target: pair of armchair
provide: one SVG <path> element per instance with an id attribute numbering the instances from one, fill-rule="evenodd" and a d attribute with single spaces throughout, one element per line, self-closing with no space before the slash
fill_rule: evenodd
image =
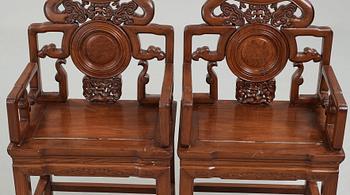
<path id="1" fill-rule="evenodd" d="M 150 24 L 154 14 L 153 0 L 133 0 L 129 2 L 106 0 L 47 0 L 44 9 L 49 22 L 29 25 L 30 62 L 16 83 L 7 100 L 10 140 L 8 151 L 12 158 L 16 195 L 32 195 L 30 176 L 41 176 L 34 195 L 51 195 L 54 191 L 75 192 L 101 192 L 146 193 L 162 195 L 175 194 L 174 138 L 177 104 L 173 99 L 174 35 L 172 26 Z M 207 0 L 202 9 L 202 15 L 206 24 L 186 26 L 184 37 L 183 94 L 181 109 L 178 154 L 181 160 L 180 171 L 180 195 L 190 195 L 194 192 L 225 192 L 298 194 L 315 195 L 320 194 L 316 182 L 322 181 L 321 195 L 336 195 L 339 165 L 345 159 L 342 148 L 347 110 L 347 106 L 330 63 L 333 33 L 330 28 L 311 26 L 314 15 L 313 7 L 308 0 L 293 0 L 286 3 L 279 0 L 249 0 L 229 2 L 222 0 Z M 126 177 L 132 176 L 156 179 L 155 185 L 80 183 L 55 182 L 51 176 Z M 225 59 L 232 73 L 237 76 L 235 101 L 218 99 L 218 78 L 213 68 Z M 137 59 L 143 68 L 139 75 L 137 85 L 137 100 L 119 100 L 122 94 L 122 73 L 129 65 L 131 58 Z M 83 79 L 83 94 L 86 99 L 68 99 L 68 88 L 67 75 L 63 65 L 70 56 L 75 66 L 85 75 Z M 276 86 L 275 77 L 284 69 L 289 59 L 297 69 L 292 78 L 290 101 L 274 101 Z M 250 180 L 305 180 L 305 185 L 214 184 L 210 183 L 195 183 L 194 178 L 212 178 Z M 298 88 L 303 82 L 302 75 L 305 63 L 310 61 L 320 62 L 317 92 L 313 95 L 301 95 Z M 43 92 L 39 60 L 47 57 L 56 59 L 55 67 L 57 71 L 56 80 L 59 86 L 59 92 Z M 150 78 L 148 74 L 148 61 L 153 59 L 165 62 L 165 72 L 160 94 L 146 94 L 146 86 Z M 207 60 L 209 93 L 194 93 L 192 87 L 192 61 Z M 220 36 L 216 50 L 211 50 L 205 46 L 192 52 L 192 37 L 215 33 Z M 296 39 L 301 36 L 312 36 L 321 38 L 323 42 L 321 54 L 309 47 L 300 53 Z M 141 48 L 139 34 L 151 34 L 165 37 L 165 51 L 157 47 Z M 64 34 L 61 47 L 51 44 L 38 48 L 38 33 L 59 32 Z M 220 14 L 214 13 L 218 6 L 221 10 Z M 297 10 L 301 11 L 302 15 L 296 16 Z M 139 8 L 144 14 L 138 13 Z"/>

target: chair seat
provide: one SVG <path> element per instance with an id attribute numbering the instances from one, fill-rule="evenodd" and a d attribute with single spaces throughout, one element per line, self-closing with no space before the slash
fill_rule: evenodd
<path id="1" fill-rule="evenodd" d="M 33 156 L 53 155 L 76 156 L 84 155 L 95 156 L 114 156 L 166 159 L 172 157 L 172 148 L 163 148 L 159 147 L 159 143 L 155 143 L 156 129 L 159 128 L 159 110 L 157 105 L 151 106 L 145 106 L 141 105 L 136 101 L 120 101 L 115 104 L 93 104 L 83 100 L 69 100 L 65 103 L 55 103 L 39 104 L 32 112 L 35 117 L 31 119 L 39 122 L 32 135 L 27 138 L 23 145 L 10 151 L 10 155 L 24 155 L 21 151 L 26 150 L 25 155 Z"/>
<path id="2" fill-rule="evenodd" d="M 339 162 L 344 159 L 344 155 L 343 151 L 335 152 L 328 149 L 324 134 L 325 116 L 323 108 L 320 106 L 315 107 L 297 106 L 291 106 L 287 101 L 277 101 L 269 105 L 252 105 L 240 104 L 234 101 L 219 101 L 214 104 L 198 104 L 194 106 L 192 127 L 193 131 L 191 147 L 187 148 L 179 147 L 179 155 L 181 159 L 226 159 L 255 160 L 259 159 L 266 160 L 281 160 L 316 161 L 335 161 Z"/>

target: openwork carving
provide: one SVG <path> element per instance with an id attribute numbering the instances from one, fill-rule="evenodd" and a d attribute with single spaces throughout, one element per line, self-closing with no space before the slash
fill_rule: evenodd
<path id="1" fill-rule="evenodd" d="M 141 100 L 145 99 L 146 93 L 146 86 L 149 82 L 149 78 L 148 69 L 149 66 L 148 61 L 142 60 L 140 60 L 138 64 L 138 65 L 143 67 L 143 68 L 138 77 L 138 95 L 137 97 L 139 101 L 143 101 Z"/>
<path id="2" fill-rule="evenodd" d="M 223 13 L 218 16 L 228 18 L 223 22 L 227 25 L 230 25 L 243 26 L 245 23 L 244 15 L 240 8 L 234 4 L 230 4 L 226 2 L 223 2 L 220 6 L 220 8 L 222 12 Z M 241 5 L 243 5 L 242 3 Z"/>
<path id="3" fill-rule="evenodd" d="M 192 58 L 193 59 L 197 61 L 201 58 L 206 55 L 209 55 L 211 52 L 208 46 L 202 46 L 204 47 L 197 48 L 197 49 L 194 53 L 193 51 Z"/>
<path id="4" fill-rule="evenodd" d="M 294 3 L 290 3 L 287 5 L 282 5 L 278 7 L 278 4 L 276 3 L 268 5 L 246 4 L 241 2 L 239 7 L 234 4 L 230 4 L 224 1 L 220 6 L 222 13 L 218 17 L 225 17 L 224 24 L 227 25 L 243 26 L 247 23 L 252 24 L 266 24 L 270 23 L 273 27 L 281 27 L 279 26 L 287 27 L 291 26 L 290 19 L 297 17 L 294 15 L 296 12 L 298 7 Z"/>
<path id="5" fill-rule="evenodd" d="M 63 66 L 63 64 L 66 64 L 66 59 L 58 59 L 56 62 L 55 67 L 57 71 L 57 73 L 55 77 L 55 79 L 59 84 L 59 93 L 62 100 L 66 100 L 68 97 L 68 89 L 67 74 Z"/>
<path id="6" fill-rule="evenodd" d="M 87 19 L 96 20 L 105 20 L 103 21 L 109 20 L 118 25 L 125 23 L 126 24 L 132 24 L 133 22 L 132 16 L 134 15 L 138 7 L 136 3 L 132 1 L 127 3 L 121 3 L 118 1 L 109 2 L 105 3 L 92 3 L 86 0 L 82 0 L 82 3 L 76 1 L 68 0 L 64 0 L 63 5 L 65 9 L 63 13 L 69 14 L 66 19 L 66 23 L 84 23 Z"/>
<path id="7" fill-rule="evenodd" d="M 115 102 L 119 100 L 122 94 L 122 79 L 121 75 L 120 75 L 107 79 L 91 78 L 93 77 L 85 76 L 83 79 L 83 88 L 84 92 L 83 94 L 86 99 L 91 102 L 116 103 Z"/>
<path id="8" fill-rule="evenodd" d="M 270 6 L 276 11 L 272 14 L 271 24 L 276 27 L 281 27 L 279 26 L 288 27 L 292 25 L 290 18 L 291 19 L 293 19 L 297 17 L 294 15 L 296 12 L 298 7 L 293 3 L 291 3 L 287 5 L 282 5 L 279 7 L 278 8 L 277 3 L 274 4 Z"/>
<path id="9" fill-rule="evenodd" d="M 133 0 L 129 2 L 120 3 L 120 0 L 106 0 L 102 1 L 84 0 L 79 1 L 69 0 L 47 0 L 45 7 L 46 17 L 51 21 L 57 23 L 83 23 L 90 19 L 91 20 L 95 20 L 110 21 L 117 25 L 127 24 L 125 25 L 134 24 L 141 25 L 148 24 L 152 20 L 154 13 L 153 6 L 153 2 L 150 0 Z M 135 12 L 139 7 L 145 12 L 141 15 Z M 62 5 L 64 7 L 63 11 L 59 11 L 58 7 Z"/>
<path id="10" fill-rule="evenodd" d="M 28 97 L 28 94 L 27 90 L 24 90 L 23 93 L 19 99 L 18 104 L 19 113 L 20 121 L 22 122 L 26 122 L 30 121 L 30 113 L 31 109 Z"/>
<path id="11" fill-rule="evenodd" d="M 211 25 L 226 25 L 243 26 L 248 23 L 249 24 L 269 24 L 275 27 L 306 27 L 312 22 L 313 18 L 313 11 L 312 6 L 305 1 L 295 0 L 291 1 L 287 4 L 282 4 L 279 2 L 285 2 L 282 0 L 268 1 L 254 4 L 253 1 L 245 1 L 235 0 L 235 2 L 231 4 L 223 0 L 209 0 L 203 7 L 203 17 L 206 22 Z M 299 8 L 303 14 L 300 19 L 295 15 L 298 9 Z M 220 7 L 222 13 L 215 15 L 214 11 L 216 7 Z"/>
<path id="12" fill-rule="evenodd" d="M 299 58 L 304 60 L 306 62 L 312 60 L 315 62 L 320 62 L 322 58 L 321 54 L 319 54 L 317 50 L 312 48 L 306 47 L 304 50 L 304 52 L 298 54 L 298 56 Z"/>
<path id="13" fill-rule="evenodd" d="M 299 90 L 300 86 L 304 83 L 304 79 L 303 79 L 302 75 L 304 71 L 304 64 L 302 63 L 296 63 L 295 62 L 294 67 L 297 67 L 297 69 L 294 73 L 292 77 L 292 83 L 291 87 L 290 100 L 291 104 L 296 104 L 299 99 Z"/>
<path id="14" fill-rule="evenodd" d="M 217 62 L 208 62 L 207 69 L 208 73 L 206 77 L 206 81 L 210 86 L 210 95 L 211 99 L 216 100 L 218 99 L 218 80 L 217 75 L 213 69 L 213 68 L 218 66 Z"/>
<path id="15" fill-rule="evenodd" d="M 248 23 L 251 24 L 259 23 L 260 24 L 265 24 L 269 23 L 272 17 L 272 14 L 267 5 L 260 5 L 250 4 L 248 8 L 244 13 L 245 18 Z M 245 7 L 244 5 L 243 7 Z"/>
<path id="16" fill-rule="evenodd" d="M 161 50 L 161 48 L 153 46 L 149 46 L 147 50 L 145 50 L 141 49 L 141 55 L 146 56 L 148 56 L 145 58 L 150 59 L 148 58 L 154 59 L 152 58 L 157 58 L 157 60 L 161 60 L 165 59 L 166 55 L 166 53 L 165 52 Z"/>
<path id="17" fill-rule="evenodd" d="M 276 82 L 274 79 L 272 80 L 261 82 L 252 82 L 243 80 L 238 78 L 237 80 L 236 87 L 236 98 L 238 102 L 245 104 L 255 104 L 270 103 L 275 99 Z"/>

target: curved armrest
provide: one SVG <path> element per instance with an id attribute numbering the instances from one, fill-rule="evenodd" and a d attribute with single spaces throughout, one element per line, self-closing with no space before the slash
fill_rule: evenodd
<path id="1" fill-rule="evenodd" d="M 160 142 L 162 147 L 168 147 L 170 144 L 170 135 L 173 122 L 172 119 L 172 112 L 173 90 L 173 64 L 171 63 L 167 63 L 165 68 L 165 72 L 162 87 L 162 89 L 159 102 L 159 106 L 160 128 Z"/>
<path id="2" fill-rule="evenodd" d="M 346 120 L 347 116 L 347 104 L 343 95 L 342 91 L 332 67 L 329 65 L 324 65 L 322 68 L 322 74 L 324 78 L 329 89 L 330 98 L 328 107 L 327 112 L 327 129 L 326 133 L 333 149 L 340 150 L 342 149 L 344 137 Z M 331 125 L 333 131 L 330 132 L 328 129 L 328 125 Z"/>
<path id="3" fill-rule="evenodd" d="M 193 99 L 192 84 L 192 80 L 191 63 L 184 63 L 183 68 L 183 87 L 182 91 L 183 91 L 181 106 L 181 110 L 180 129 L 180 143 L 181 145 L 186 147 L 190 145 L 191 130 L 192 124 L 192 117 Z"/>
<path id="4" fill-rule="evenodd" d="M 19 144 L 22 140 L 23 136 L 21 134 L 23 128 L 20 124 L 20 120 L 22 121 L 26 121 L 26 124 L 24 128 L 28 128 L 30 123 L 29 115 L 29 111 L 26 106 L 30 105 L 23 105 L 19 106 L 20 101 L 23 100 L 23 104 L 29 104 L 27 95 L 28 93 L 26 89 L 32 79 L 38 70 L 38 65 L 35 63 L 29 63 L 24 70 L 17 81 L 14 87 L 11 91 L 7 98 L 8 125 L 9 125 L 10 137 L 11 143 Z M 20 109 L 26 113 L 19 112 L 19 108 Z M 27 111 L 23 110 L 27 109 Z M 21 108 L 20 107 L 25 107 Z"/>
<path id="5" fill-rule="evenodd" d="M 160 116 L 160 133 L 159 131 L 160 139 L 160 145 L 163 147 L 168 147 L 170 143 L 170 134 L 172 126 L 172 112 L 173 90 L 173 73 L 174 43 L 174 31 L 172 26 L 167 25 L 151 24 L 146 25 L 148 26 L 130 25 L 126 25 L 122 27 L 128 35 L 131 41 L 133 57 L 136 59 L 141 60 L 140 63 L 144 68 L 139 76 L 138 87 L 138 101 L 142 104 L 158 104 L 159 108 Z M 145 87 L 149 79 L 147 74 L 148 66 L 147 61 L 155 58 L 160 61 L 165 59 L 165 70 L 161 93 L 160 95 L 156 94 L 146 94 Z M 164 52 L 159 48 L 151 46 L 146 50 L 141 49 L 141 45 L 139 37 L 141 33 L 151 34 L 156 35 L 165 36 L 166 40 L 166 51 Z"/>

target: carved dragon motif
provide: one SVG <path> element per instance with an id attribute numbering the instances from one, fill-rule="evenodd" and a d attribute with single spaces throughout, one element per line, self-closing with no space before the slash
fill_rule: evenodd
<path id="1" fill-rule="evenodd" d="M 231 4 L 227 3 L 226 0 L 207 0 L 202 9 L 202 16 L 206 23 L 210 25 L 229 25 L 242 26 L 246 23 L 269 23 L 273 26 L 278 27 L 282 26 L 285 27 L 305 27 L 309 26 L 312 22 L 314 17 L 314 10 L 310 2 L 301 0 L 263 0 L 259 1 L 249 0 L 236 0 L 236 5 L 235 3 Z M 213 12 L 217 7 L 221 8 L 222 13 L 217 15 Z M 296 16 L 295 14 L 298 8 L 300 9 L 302 13 L 300 17 Z M 289 1 L 290 3 L 286 5 L 279 5 L 280 2 L 284 2 Z"/>
<path id="2" fill-rule="evenodd" d="M 125 3 L 121 3 L 120 0 L 106 0 L 102 1 L 94 0 L 83 0 L 79 1 L 69 0 L 47 0 L 44 8 L 47 19 L 54 23 L 83 23 L 89 19 L 94 20 L 109 20 L 118 25 L 125 24 L 141 25 L 145 25 L 150 23 L 154 16 L 154 5 L 152 0 L 134 0 Z M 143 14 L 136 13 L 136 11 L 139 7 L 143 10 Z M 60 10 L 59 8 L 62 4 L 64 10 Z"/>

